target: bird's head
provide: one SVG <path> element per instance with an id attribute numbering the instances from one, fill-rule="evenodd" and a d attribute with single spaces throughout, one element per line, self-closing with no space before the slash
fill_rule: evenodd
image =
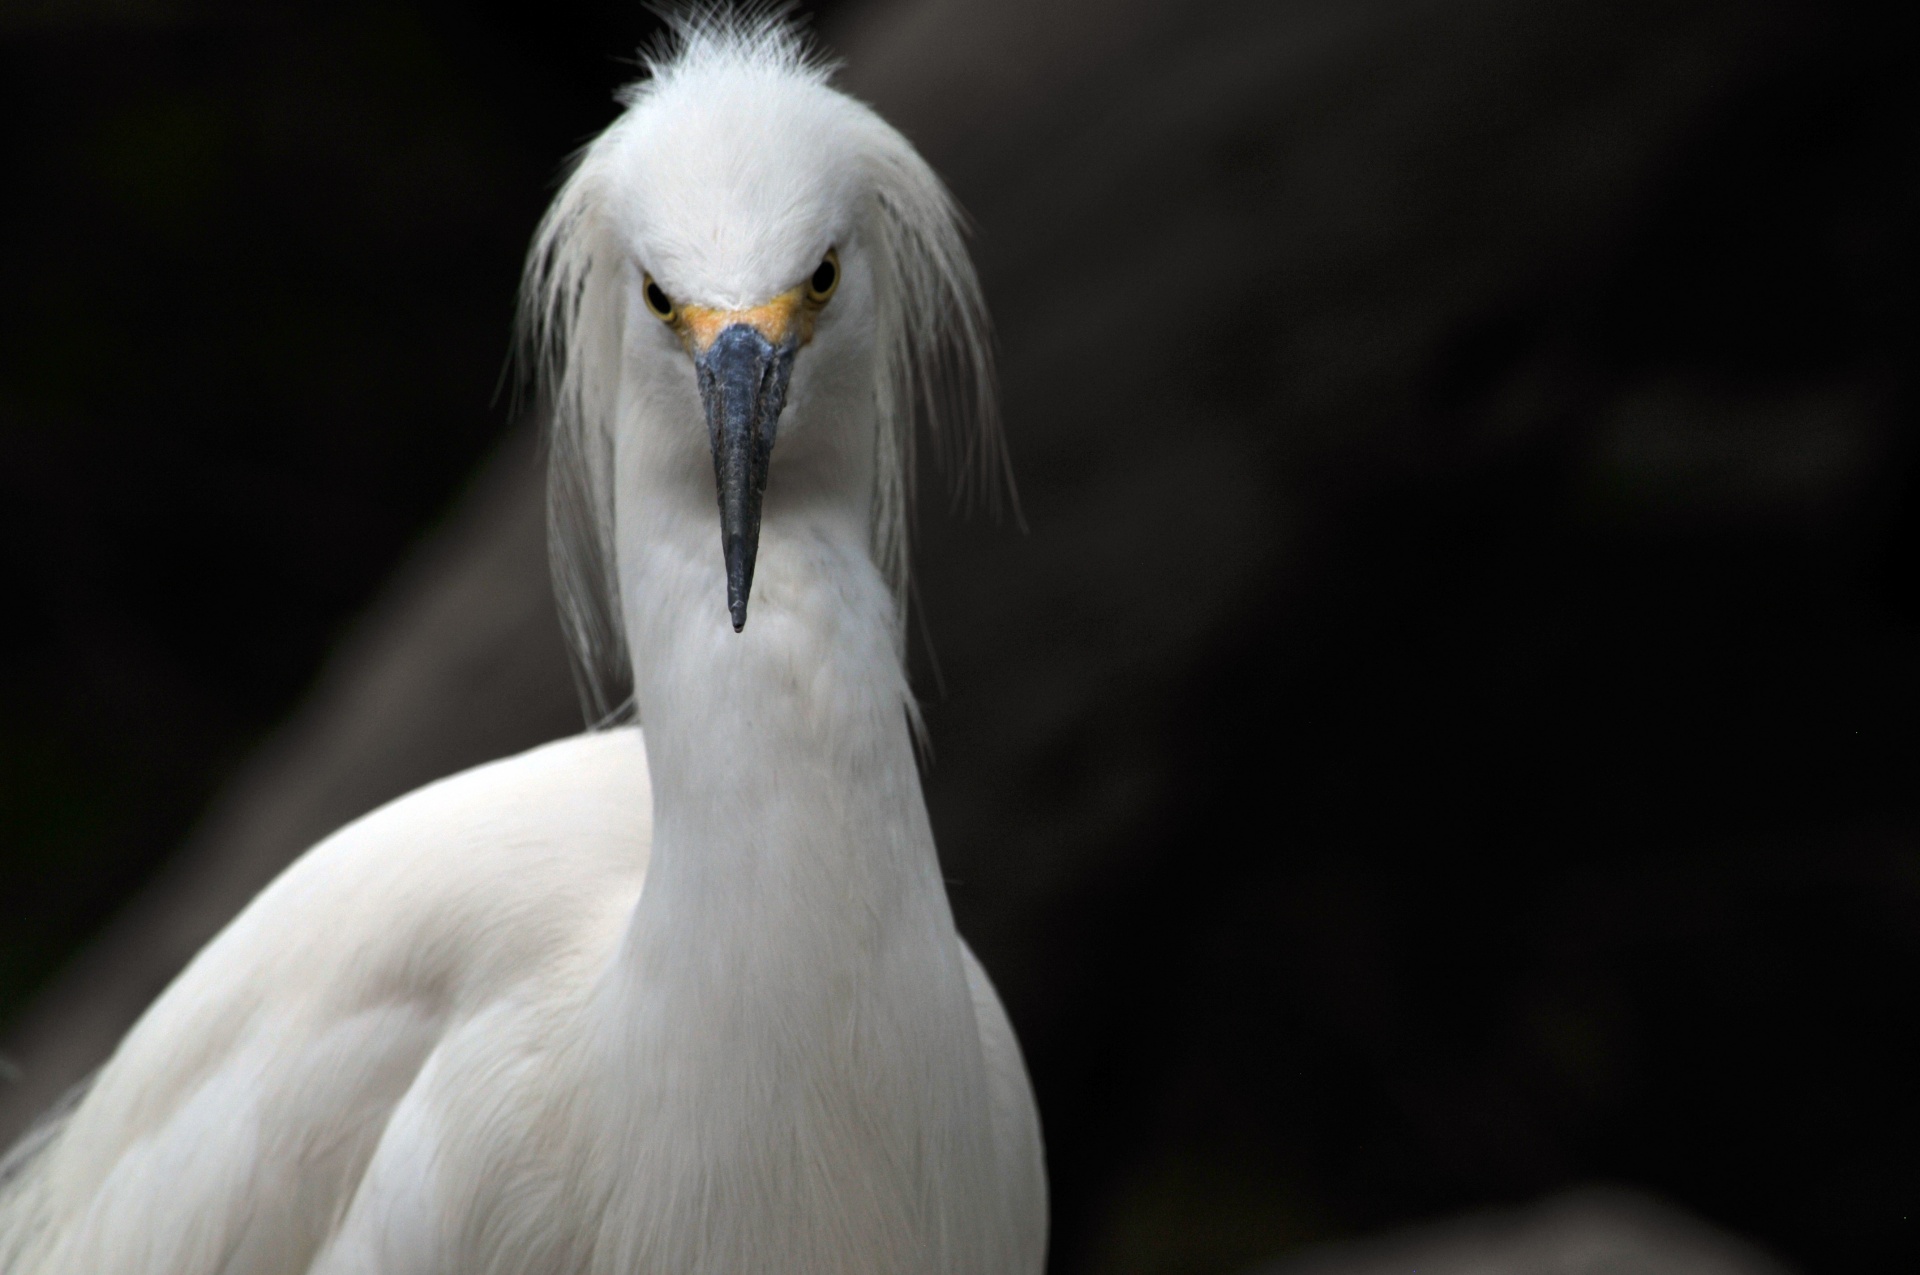
<path id="1" fill-rule="evenodd" d="M 611 532 L 617 467 L 635 458 L 684 483 L 710 475 L 718 506 L 716 596 L 722 585 L 733 629 L 745 627 L 768 483 L 817 483 L 857 492 L 872 520 L 875 561 L 904 584 L 906 501 L 915 417 L 947 415 L 947 432 L 977 459 L 991 454 L 991 384 L 984 312 L 950 197 L 908 142 L 872 111 L 830 86 L 830 68 L 808 54 L 794 30 L 777 19 L 707 19 L 682 23 L 673 45 L 651 61 L 649 76 L 624 95 L 625 113 L 584 151 L 542 226 L 530 259 L 523 315 L 528 347 L 547 382 L 556 420 L 553 492 L 557 579 L 577 648 L 618 637 L 618 605 L 593 616 L 591 592 L 618 594 Z"/>
<path id="2" fill-rule="evenodd" d="M 736 632 L 745 625 L 772 456 L 785 425 L 790 436 L 785 452 L 801 444 L 832 453 L 814 467 L 845 482 L 862 463 L 852 449 L 800 433 L 871 431 L 873 350 L 878 327 L 874 292 L 870 113 L 808 75 L 796 75 L 780 62 L 737 56 L 657 75 L 635 99 L 608 158 L 616 186 L 608 210 L 627 257 L 626 376 L 653 387 L 656 409 L 638 422 L 666 434 L 663 445 L 698 437 L 709 456 L 716 490 L 728 612 Z M 700 410 L 692 412 L 688 390 L 697 390 Z"/>

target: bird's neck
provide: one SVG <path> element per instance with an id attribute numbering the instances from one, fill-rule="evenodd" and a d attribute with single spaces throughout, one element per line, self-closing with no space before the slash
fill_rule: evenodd
<path id="1" fill-rule="evenodd" d="M 957 961 L 957 941 L 936 860 L 909 731 L 905 680 L 892 639 L 892 600 L 868 553 L 864 516 L 829 503 L 782 502 L 770 491 L 747 623 L 737 634 L 729 622 L 717 520 L 710 506 L 678 512 L 657 501 L 658 521 L 622 560 L 629 638 L 653 785 L 654 842 L 634 935 L 644 960 L 655 944 L 685 943 L 695 949 L 654 951 L 651 978 L 717 980 L 687 993 L 737 999 L 741 988 L 813 978 L 816 990 L 858 991 L 878 963 L 915 944 L 939 962 Z"/>
<path id="2" fill-rule="evenodd" d="M 610 1269 L 645 1271 L 790 1271 L 800 1275 L 879 1275 L 992 1270 L 967 1248 L 970 1217 L 996 1198 L 988 1081 L 967 967 L 938 869 L 907 723 L 905 680 L 892 642 L 892 600 L 867 551 L 864 513 L 770 489 L 745 631 L 729 623 L 717 520 L 709 502 L 664 498 L 622 505 L 621 585 L 653 790 L 653 842 L 644 885 L 609 983 L 598 1069 L 604 1100 L 582 1108 L 607 1119 L 595 1136 L 618 1167 L 608 1200 Z"/>

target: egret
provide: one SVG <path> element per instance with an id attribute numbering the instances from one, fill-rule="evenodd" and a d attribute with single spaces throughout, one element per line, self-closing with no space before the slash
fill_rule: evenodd
<path id="1" fill-rule="evenodd" d="M 1018 1046 L 994 989 L 953 925 L 920 784 L 901 638 L 913 430 L 920 419 L 992 446 L 991 390 L 983 307 L 949 194 L 904 137 L 847 95 L 780 17 L 683 18 L 607 130 L 583 150 L 534 239 L 522 298 L 526 345 L 552 410 L 551 524 L 557 595 L 599 729 L 434 783 L 350 824 L 309 851 L 251 903 L 151 1006 L 84 1094 L 10 1156 L 0 1199 L 0 1270 L 7 1275 L 582 1273 L 685 1275 L 1034 1275 L 1044 1262 L 1045 1190 L 1037 1116 Z"/>

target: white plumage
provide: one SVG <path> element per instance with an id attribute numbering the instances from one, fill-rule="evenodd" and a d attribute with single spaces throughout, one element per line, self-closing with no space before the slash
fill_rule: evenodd
<path id="1" fill-rule="evenodd" d="M 983 315 L 947 195 L 908 144 L 864 107 L 837 93 L 778 21 L 687 21 L 616 123 L 586 150 L 537 238 L 528 276 L 529 339 L 555 408 L 555 579 L 595 716 L 613 716 L 630 694 L 644 723 L 557 743 L 433 784 L 359 820 L 309 851 L 212 942 L 142 1018 L 78 1104 L 11 1157 L 0 1192 L 0 1272 L 10 1275 L 573 1273 L 636 1275 L 1034 1275 L 1044 1262 L 1045 1192 L 1036 1115 L 1017 1045 L 988 980 L 954 931 L 918 781 L 899 646 L 912 418 L 953 403 L 992 453 Z"/>

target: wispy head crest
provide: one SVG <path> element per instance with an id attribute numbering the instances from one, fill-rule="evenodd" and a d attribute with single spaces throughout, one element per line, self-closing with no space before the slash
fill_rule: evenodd
<path id="1" fill-rule="evenodd" d="M 682 76 L 722 70 L 751 70 L 826 84 L 839 66 L 813 39 L 792 0 L 771 0 L 765 3 L 734 4 L 706 3 L 656 8 L 665 28 L 639 53 L 644 77 L 617 92 L 617 100 L 627 107 Z"/>

